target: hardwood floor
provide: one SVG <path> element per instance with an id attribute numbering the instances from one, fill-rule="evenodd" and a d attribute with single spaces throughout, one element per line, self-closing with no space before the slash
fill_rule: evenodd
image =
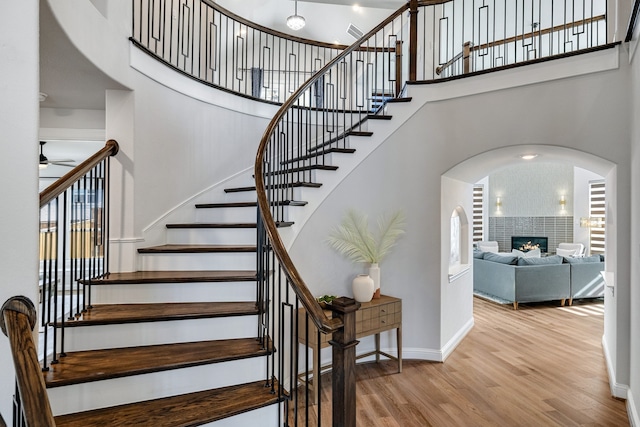
<path id="1" fill-rule="evenodd" d="M 395 361 L 357 365 L 357 425 L 394 427 L 429 426 L 629 426 L 625 402 L 611 397 L 601 343 L 604 306 L 601 301 L 589 302 L 575 301 L 572 307 L 561 307 L 557 304 L 523 304 L 516 310 L 474 297 L 475 326 L 449 358 L 443 363 L 409 360 L 404 361 L 402 374 L 397 374 Z M 330 374 L 323 376 L 322 416 L 324 425 L 331 425 Z"/>

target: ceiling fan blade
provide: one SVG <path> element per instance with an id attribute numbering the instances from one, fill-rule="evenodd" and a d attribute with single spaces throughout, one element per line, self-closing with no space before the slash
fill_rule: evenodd
<path id="1" fill-rule="evenodd" d="M 73 167 L 77 166 L 74 164 L 69 164 L 75 162 L 72 160 L 51 160 L 47 162 L 49 163 L 48 164 L 60 166 Z"/>

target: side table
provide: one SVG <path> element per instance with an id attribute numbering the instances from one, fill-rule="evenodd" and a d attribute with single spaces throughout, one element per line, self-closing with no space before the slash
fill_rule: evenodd
<path id="1" fill-rule="evenodd" d="M 398 362 L 398 373 L 402 372 L 402 300 L 393 296 L 381 295 L 379 299 L 374 299 L 369 302 L 361 303 L 360 309 L 356 311 L 356 337 L 361 338 L 366 336 L 375 335 L 375 350 L 362 354 L 357 355 L 356 360 L 374 355 L 377 364 L 380 360 L 381 355 Z M 318 330 L 310 321 L 305 333 L 305 321 L 306 313 L 304 309 L 299 309 L 298 316 L 298 340 L 300 344 L 306 345 L 312 349 L 312 360 L 313 366 L 312 377 L 309 381 L 312 392 L 312 399 L 314 403 L 318 402 L 320 391 L 315 380 L 320 375 L 331 368 L 331 363 L 319 367 L 316 360 L 319 349 L 330 346 L 329 342 L 332 338 L 332 334 L 320 334 L 320 343 L 318 343 Z M 396 329 L 397 351 L 397 357 L 380 350 L 380 332 Z M 298 374 L 298 382 L 305 385 L 308 372 Z M 330 311 L 326 309 L 327 316 L 331 315 Z"/>

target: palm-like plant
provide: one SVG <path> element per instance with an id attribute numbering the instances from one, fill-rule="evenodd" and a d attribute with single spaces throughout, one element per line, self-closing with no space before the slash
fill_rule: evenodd
<path id="1" fill-rule="evenodd" d="M 354 210 L 349 210 L 343 219 L 340 226 L 333 228 L 327 240 L 330 246 L 354 262 L 380 263 L 383 259 L 397 243 L 398 238 L 404 233 L 405 218 L 403 213 L 399 211 L 390 216 L 381 216 L 378 220 L 378 229 L 376 234 L 372 233 L 369 229 L 367 216 Z"/>

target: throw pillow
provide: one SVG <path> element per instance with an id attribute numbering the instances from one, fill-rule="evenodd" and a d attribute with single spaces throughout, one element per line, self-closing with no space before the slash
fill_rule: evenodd
<path id="1" fill-rule="evenodd" d="M 556 250 L 556 254 L 560 256 L 567 257 L 572 257 L 575 255 L 576 251 L 577 250 L 571 249 L 563 249 L 557 248 Z"/>
<path id="2" fill-rule="evenodd" d="M 558 264 L 562 264 L 563 257 L 556 255 L 554 256 L 543 257 L 537 258 L 519 258 L 517 264 L 518 266 L 537 265 L 545 265 Z"/>
<path id="3" fill-rule="evenodd" d="M 512 250 L 511 254 L 515 256 L 521 257 L 525 257 L 526 256 L 524 252 L 516 249 L 512 249 Z"/>
<path id="4" fill-rule="evenodd" d="M 518 257 L 514 256 L 504 255 L 500 255 L 495 253 L 489 252 L 485 252 L 484 257 L 485 260 L 495 262 L 512 265 L 515 265 L 518 259 Z"/>
<path id="5" fill-rule="evenodd" d="M 485 252 L 497 253 L 499 249 L 498 250 L 498 246 L 488 245 L 483 245 L 479 244 L 478 247 L 478 248 L 480 251 Z"/>
<path id="6" fill-rule="evenodd" d="M 483 259 L 484 255 L 484 252 L 478 250 L 474 250 L 473 253 L 473 257 L 479 259 Z"/>
<path id="7" fill-rule="evenodd" d="M 540 248 L 536 248 L 525 253 L 525 258 L 540 258 L 541 256 L 541 252 Z"/>

